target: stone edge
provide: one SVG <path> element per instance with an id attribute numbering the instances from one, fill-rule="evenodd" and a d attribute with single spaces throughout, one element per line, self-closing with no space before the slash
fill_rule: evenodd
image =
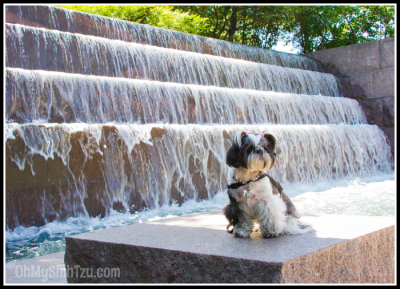
<path id="1" fill-rule="evenodd" d="M 67 243 L 65 255 L 65 264 L 71 266 L 78 265 L 84 268 L 98 268 L 111 267 L 130 268 L 122 272 L 120 278 L 98 279 L 67 277 L 68 283 L 222 283 L 356 283 L 395 283 L 394 268 L 394 225 L 393 225 L 374 232 L 327 247 L 294 259 L 279 263 L 273 263 L 212 255 L 200 254 L 155 248 L 76 239 L 66 237 Z M 87 252 L 100 252 L 93 257 Z"/>

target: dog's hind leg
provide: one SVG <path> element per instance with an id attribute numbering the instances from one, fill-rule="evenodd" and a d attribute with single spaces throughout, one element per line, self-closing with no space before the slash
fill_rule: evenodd
<path id="1" fill-rule="evenodd" d="M 272 221 L 268 220 L 263 220 L 263 222 L 264 223 L 260 224 L 260 231 L 261 235 L 265 238 L 274 238 L 276 237 L 284 231 L 284 227 L 278 225 Z"/>
<path id="2" fill-rule="evenodd" d="M 287 224 L 287 217 L 285 214 L 285 205 L 282 200 L 279 199 L 278 195 L 273 195 L 272 198 L 267 201 L 260 201 L 254 208 L 257 213 L 257 217 L 260 225 L 260 232 L 264 238 L 271 238 L 276 237 L 280 234 L 284 234 Z"/>

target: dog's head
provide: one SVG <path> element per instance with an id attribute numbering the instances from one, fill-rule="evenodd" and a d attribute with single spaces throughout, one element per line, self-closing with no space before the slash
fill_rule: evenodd
<path id="1" fill-rule="evenodd" d="M 227 165 L 236 168 L 243 168 L 252 171 L 263 171 L 272 168 L 275 162 L 276 154 L 275 152 L 276 140 L 272 135 L 267 133 L 253 134 L 242 131 L 238 131 L 234 136 L 231 148 L 228 150 L 226 160 Z"/>

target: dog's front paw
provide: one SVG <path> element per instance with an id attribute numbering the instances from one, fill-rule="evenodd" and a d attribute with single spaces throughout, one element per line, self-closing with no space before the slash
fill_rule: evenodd
<path id="1" fill-rule="evenodd" d="M 233 232 L 234 237 L 239 238 L 245 238 L 249 237 L 252 232 L 252 230 L 250 229 L 241 228 L 235 227 L 234 231 Z"/>
<path id="2" fill-rule="evenodd" d="M 264 234 L 263 237 L 264 238 L 275 238 L 279 235 L 278 234 L 274 234 L 266 233 L 268 234 Z"/>

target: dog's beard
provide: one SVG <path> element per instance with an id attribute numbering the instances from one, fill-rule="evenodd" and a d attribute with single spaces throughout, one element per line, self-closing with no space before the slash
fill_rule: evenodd
<path id="1" fill-rule="evenodd" d="M 248 157 L 247 169 L 251 171 L 262 171 L 270 168 L 271 167 L 272 161 L 270 157 L 269 157 L 267 153 L 263 153 L 262 155 L 254 153 L 251 153 Z"/>

